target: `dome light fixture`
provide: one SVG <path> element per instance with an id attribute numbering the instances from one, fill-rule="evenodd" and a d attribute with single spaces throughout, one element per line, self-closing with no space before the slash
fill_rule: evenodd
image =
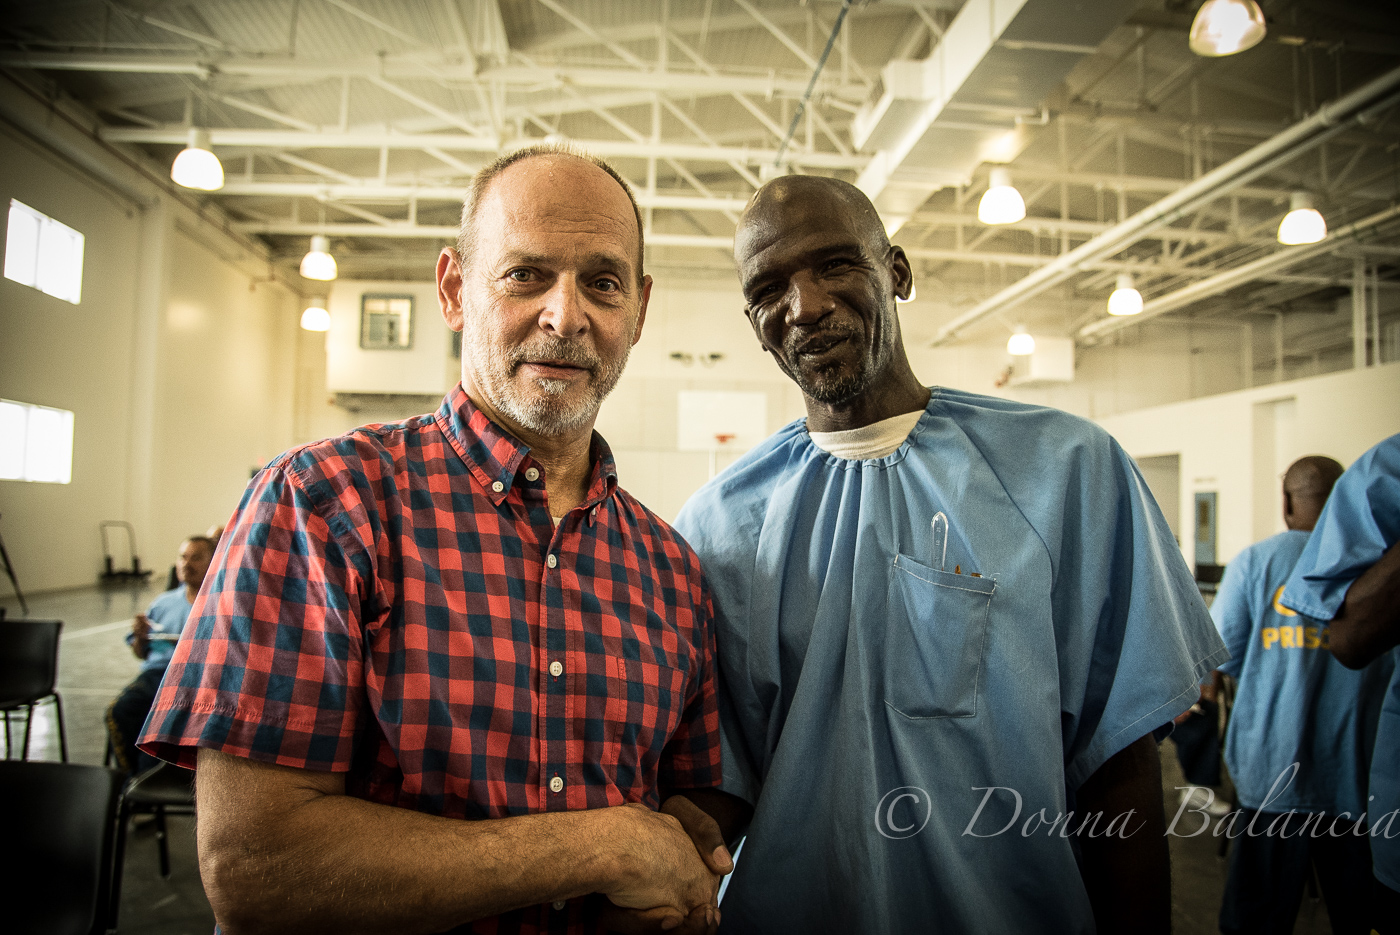
<path id="1" fill-rule="evenodd" d="M 1012 185 L 1009 171 L 1002 166 L 990 170 L 989 187 L 980 200 L 978 208 L 978 218 L 980 222 L 989 225 L 1009 224 L 1022 220 L 1026 214 L 1025 203 L 1019 191 Z"/>
<path id="2" fill-rule="evenodd" d="M 1267 29 L 1262 11 L 1254 0 L 1208 0 L 1199 9 L 1191 25 L 1188 42 L 1192 52 L 1203 57 L 1221 57 L 1244 51 L 1258 44 L 1265 36 Z"/>
<path id="3" fill-rule="evenodd" d="M 1110 315 L 1122 317 L 1136 315 L 1143 311 L 1143 299 L 1140 292 L 1135 288 L 1132 276 L 1127 273 L 1121 273 L 1117 276 L 1116 287 L 1107 302 L 1107 310 Z"/>
<path id="4" fill-rule="evenodd" d="M 1025 325 L 1018 325 L 1008 340 L 1007 345 L 1007 352 L 1014 356 L 1026 356 L 1034 353 L 1036 345 L 1034 337 L 1028 333 Z"/>
<path id="5" fill-rule="evenodd" d="M 327 332 L 330 327 L 330 317 L 326 307 L 326 299 L 320 296 L 312 298 L 300 317 L 300 327 L 304 330 L 314 332 Z"/>
<path id="6" fill-rule="evenodd" d="M 224 173 L 220 161 L 212 151 L 209 131 L 205 129 L 190 128 L 187 147 L 178 154 L 171 167 L 171 179 L 183 187 L 206 191 L 214 191 L 224 187 Z"/>
<path id="7" fill-rule="evenodd" d="M 1308 192 L 1293 192 L 1290 201 L 1290 209 L 1281 222 L 1277 232 L 1277 238 L 1280 243 L 1287 245 L 1295 245 L 1316 243 L 1327 237 L 1327 227 L 1325 219 L 1313 206 L 1312 198 Z"/>
<path id="8" fill-rule="evenodd" d="M 305 278 L 323 281 L 330 281 L 337 278 L 337 266 L 334 258 L 329 251 L 330 246 L 328 236 L 316 235 L 311 238 L 309 251 L 303 258 L 300 265 L 300 275 Z"/>

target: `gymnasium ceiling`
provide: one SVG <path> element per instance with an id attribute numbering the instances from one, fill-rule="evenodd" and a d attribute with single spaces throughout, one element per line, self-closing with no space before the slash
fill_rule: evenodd
<path id="1" fill-rule="evenodd" d="M 675 276 L 728 276 L 734 220 L 757 185 L 778 172 L 825 174 L 853 181 L 873 196 L 894 236 L 914 260 L 920 290 L 938 309 L 927 336 L 947 342 L 996 337 L 1014 320 L 1093 344 L 1120 324 L 1099 325 L 1117 273 L 1132 272 L 1151 310 L 1176 319 L 1331 311 L 1359 273 L 1386 296 L 1400 256 L 1400 107 L 1400 19 L 1391 0 L 1264 0 L 1270 34 L 1259 47 L 1225 58 L 1197 58 L 1186 45 L 1196 0 L 873 0 L 851 3 L 819 75 L 812 79 L 843 7 L 827 0 L 8 0 L 0 3 L 0 69 L 39 95 L 70 97 L 87 114 L 99 139 L 165 172 L 193 126 L 208 128 L 228 182 L 216 193 L 181 192 L 271 248 L 275 264 L 294 270 L 312 234 L 327 233 L 344 278 L 422 278 L 454 231 L 462 193 L 474 171 L 502 151 L 541 140 L 570 140 L 609 159 L 631 180 L 646 214 L 649 270 Z M 1376 82 L 1383 86 L 1326 132 L 1285 147 L 1245 180 L 1213 187 L 1155 226 L 1109 244 L 1033 289 L 1008 290 L 1066 254 L 1349 94 Z M 1333 232 L 1362 221 L 1355 234 L 1281 263 L 1274 232 L 1294 190 L 1309 191 Z M 981 225 L 975 213 L 992 165 L 1006 165 L 1028 204 L 1026 220 L 1003 228 Z"/>

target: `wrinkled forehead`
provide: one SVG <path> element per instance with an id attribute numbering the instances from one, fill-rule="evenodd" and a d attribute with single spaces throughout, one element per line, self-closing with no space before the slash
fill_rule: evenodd
<path id="1" fill-rule="evenodd" d="M 880 253 L 885 239 L 877 214 L 864 198 L 854 199 L 825 179 L 780 180 L 789 184 L 770 183 L 755 196 L 740 221 L 735 240 L 735 259 L 742 279 L 751 276 L 761 269 L 793 260 L 808 253 L 839 245 L 857 246 L 872 254 Z"/>
<path id="2" fill-rule="evenodd" d="M 528 159 L 508 167 L 490 185 L 480 202 L 476 223 L 479 243 L 488 251 L 542 235 L 559 238 L 561 243 L 576 242 L 593 250 L 613 250 L 631 266 L 635 264 L 639 246 L 639 233 L 630 200 L 615 179 L 585 159 L 548 155 Z"/>

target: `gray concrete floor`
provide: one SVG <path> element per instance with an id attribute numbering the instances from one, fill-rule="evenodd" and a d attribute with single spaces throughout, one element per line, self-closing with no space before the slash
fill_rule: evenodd
<path id="1" fill-rule="evenodd" d="M 86 589 L 29 597 L 31 619 L 63 619 L 58 687 L 62 696 L 70 761 L 91 764 L 102 764 L 105 748 L 104 709 L 138 670 L 139 664 L 123 641 L 133 615 L 145 609 L 160 588 Z M 168 825 L 173 874 L 169 880 L 161 880 L 152 825 L 138 825 L 128 837 L 122 889 L 120 932 L 131 935 L 210 935 L 215 921 L 204 895 L 197 868 L 192 817 L 171 817 Z M 1193 838 L 1171 837 L 1174 932 L 1178 935 L 1211 935 L 1217 931 L 1216 921 L 1225 877 L 1225 863 L 1216 854 L 1218 839 L 1205 834 Z M 29 758 L 58 760 L 59 750 L 52 704 L 45 704 L 36 712 Z M 1178 806 L 1176 787 L 1185 784 L 1170 739 L 1161 748 L 1167 819 L 1169 823 Z M 1330 935 L 1331 930 L 1322 900 L 1305 898 L 1294 935 Z M 17 600 L 3 597 L 0 603 L 12 618 L 21 615 Z M 13 729 L 13 756 L 18 757 L 22 729 Z"/>

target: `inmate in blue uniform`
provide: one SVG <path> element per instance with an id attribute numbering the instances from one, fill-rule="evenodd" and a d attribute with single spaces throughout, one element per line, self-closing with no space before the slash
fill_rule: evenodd
<path id="1" fill-rule="evenodd" d="M 675 524 L 700 555 L 716 601 L 725 789 L 755 805 L 755 814 L 722 907 L 726 933 L 1092 932 L 1092 911 L 1076 861 L 1074 838 L 1053 822 L 1073 807 L 1074 790 L 1113 754 L 1168 722 L 1197 700 L 1199 681 L 1227 657 L 1175 542 L 1135 465 L 1105 431 L 1065 413 L 937 387 L 907 441 L 888 457 L 845 461 L 816 448 L 800 420 L 779 431 L 692 497 Z M 932 519 L 942 512 L 948 519 L 946 550 L 934 548 Z"/>
<path id="2" fill-rule="evenodd" d="M 1210 612 L 1232 657 L 1219 669 L 1239 680 L 1226 741 L 1226 760 L 1242 806 L 1277 814 L 1293 810 L 1357 817 L 1366 809 L 1366 791 L 1371 757 L 1382 701 L 1394 666 L 1388 656 L 1357 672 L 1340 664 L 1327 649 L 1328 628 L 1277 603 L 1280 592 L 1310 537 L 1306 530 L 1288 530 L 1245 549 L 1229 564 Z"/>
<path id="3" fill-rule="evenodd" d="M 1280 603 L 1317 621 L 1331 621 L 1342 604 L 1348 588 L 1400 538 L 1400 435 L 1390 436 L 1365 453 L 1338 479 L 1305 549 L 1287 583 Z M 1390 652 L 1395 667 L 1382 710 L 1370 776 L 1369 817 L 1374 825 L 1371 842 L 1375 877 L 1391 889 L 1400 891 L 1400 802 L 1400 646 Z"/>

